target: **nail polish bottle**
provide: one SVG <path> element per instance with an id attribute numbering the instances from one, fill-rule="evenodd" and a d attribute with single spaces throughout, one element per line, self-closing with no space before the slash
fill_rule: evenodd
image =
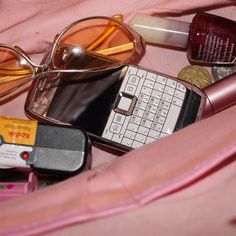
<path id="1" fill-rule="evenodd" d="M 235 21 L 218 16 L 206 13 L 197 13 L 194 17 L 191 23 L 153 16 L 138 14 L 133 17 L 129 23 L 130 26 L 143 37 L 146 42 L 156 44 L 163 45 L 177 49 L 186 49 L 189 60 L 196 63 L 215 64 L 231 64 L 235 63 L 236 53 L 236 23 Z"/>

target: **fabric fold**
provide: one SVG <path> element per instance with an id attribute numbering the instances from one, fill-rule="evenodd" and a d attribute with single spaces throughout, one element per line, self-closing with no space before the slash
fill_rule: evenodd
<path id="1" fill-rule="evenodd" d="M 137 208 L 141 206 L 189 185 L 214 168 L 221 163 L 230 158 L 236 153 L 236 120 L 231 118 L 236 116 L 236 106 L 224 111 L 181 130 L 172 135 L 138 149 L 132 151 L 120 158 L 115 159 L 111 165 L 105 170 L 101 172 L 89 171 L 51 187 L 33 193 L 26 196 L 17 198 L 4 202 L 0 203 L 1 210 L 5 213 L 0 216 L 0 231 L 1 235 L 7 235 L 11 233 L 14 235 L 31 235 L 35 232 L 42 232 L 58 228 L 75 223 L 81 223 L 102 217 L 120 213 L 132 209 Z M 227 124 L 227 126 L 222 126 L 222 124 Z"/>

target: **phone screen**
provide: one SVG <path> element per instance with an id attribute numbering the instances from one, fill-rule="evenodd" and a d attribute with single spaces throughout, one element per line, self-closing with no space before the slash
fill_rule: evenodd
<path id="1" fill-rule="evenodd" d="M 103 75 L 92 77 L 91 75 L 90 79 L 80 79 L 75 82 L 64 83 L 58 87 L 53 99 L 47 112 L 47 116 L 82 128 L 88 132 L 96 135 L 101 136 L 103 131 L 106 124 L 106 121 L 112 108 L 112 104 L 114 103 L 122 81 L 119 77 L 120 71 L 109 74 L 101 74 Z M 75 74 L 64 74 L 61 76 L 78 76 Z M 66 81 L 66 78 L 62 78 L 61 80 Z"/>

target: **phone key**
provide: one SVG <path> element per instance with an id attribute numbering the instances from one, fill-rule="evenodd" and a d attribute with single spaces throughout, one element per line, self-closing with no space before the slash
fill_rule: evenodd
<path id="1" fill-rule="evenodd" d="M 153 90 L 151 94 L 151 96 L 157 99 L 161 99 L 162 95 L 162 92 L 155 90 Z"/>
<path id="2" fill-rule="evenodd" d="M 136 67 L 130 66 L 129 66 L 126 74 L 129 76 L 132 75 L 136 75 L 138 70 Z"/>
<path id="3" fill-rule="evenodd" d="M 148 104 L 146 110 L 146 111 L 154 113 L 156 113 L 157 109 L 157 106 L 154 106 L 150 104 Z"/>
<path id="4" fill-rule="evenodd" d="M 152 108 L 152 105 L 150 104 L 148 104 L 146 108 L 146 111 L 150 112 Z"/>
<path id="5" fill-rule="evenodd" d="M 136 108 L 135 108 L 133 112 L 134 115 L 141 117 L 143 116 L 144 112 L 143 110 Z"/>
<path id="6" fill-rule="evenodd" d="M 165 118 L 161 116 L 157 115 L 156 115 L 154 119 L 155 121 L 156 122 L 162 124 L 166 123 L 165 122 Z"/>
<path id="7" fill-rule="evenodd" d="M 141 118 L 136 116 L 131 116 L 130 122 L 136 124 L 138 124 L 139 125 L 141 121 Z"/>
<path id="8" fill-rule="evenodd" d="M 160 102 L 160 100 L 156 98 L 152 97 L 151 97 L 149 101 L 149 104 L 151 104 L 155 106 L 158 106 Z"/>
<path id="9" fill-rule="evenodd" d="M 132 131 L 137 132 L 139 126 L 138 125 L 133 123 L 129 123 L 127 129 L 131 130 Z"/>
<path id="10" fill-rule="evenodd" d="M 146 79 L 147 80 L 145 80 L 143 85 L 149 88 L 153 89 L 154 87 L 155 82 L 154 84 L 154 82 Z"/>
<path id="11" fill-rule="evenodd" d="M 163 125 L 159 123 L 154 123 L 156 122 L 152 123 L 151 128 L 151 130 L 153 130 L 161 132 Z"/>
<path id="12" fill-rule="evenodd" d="M 121 129 L 121 125 L 114 123 L 112 123 L 110 127 L 110 132 L 118 134 L 119 132 L 120 134 Z"/>
<path id="13" fill-rule="evenodd" d="M 147 105 L 148 104 L 143 102 L 137 101 L 136 106 L 134 107 L 139 108 L 145 110 Z"/>
<path id="14" fill-rule="evenodd" d="M 149 129 L 145 127 L 140 126 L 138 130 L 138 133 L 142 134 L 146 136 L 148 135 Z"/>
<path id="15" fill-rule="evenodd" d="M 162 76 L 158 75 L 157 78 L 157 80 L 156 80 L 158 83 L 165 84 L 167 83 L 167 78 L 166 78 Z"/>
<path id="16" fill-rule="evenodd" d="M 152 120 L 154 119 L 154 114 L 150 112 L 145 112 L 143 116 L 145 119 Z"/>
<path id="17" fill-rule="evenodd" d="M 175 105 L 171 105 L 169 112 L 164 125 L 163 128 L 162 132 L 169 134 L 172 134 L 175 127 L 175 125 L 177 121 L 180 111 L 181 108 L 180 107 Z"/>
<path id="18" fill-rule="evenodd" d="M 155 141 L 156 141 L 156 139 L 149 137 L 147 137 L 146 142 L 146 144 L 151 143 Z"/>
<path id="19" fill-rule="evenodd" d="M 142 119 L 140 123 L 140 125 L 145 126 L 143 127 L 150 128 L 152 123 L 153 122 L 146 120 L 148 119 Z"/>
<path id="20" fill-rule="evenodd" d="M 135 141 L 134 141 L 132 145 L 132 146 L 134 149 L 139 147 L 143 146 L 143 143 L 142 143 Z"/>
<path id="21" fill-rule="evenodd" d="M 176 81 L 171 79 L 167 79 L 167 83 L 166 84 L 171 87 L 174 88 L 176 88 L 177 82 Z"/>
<path id="22" fill-rule="evenodd" d="M 138 69 L 137 74 L 140 78 L 145 79 L 146 75 L 147 75 L 147 71 L 146 70 Z"/>
<path id="23" fill-rule="evenodd" d="M 136 141 L 140 142 L 145 143 L 146 137 L 146 136 L 138 133 L 135 138 L 135 142 Z"/>
<path id="24" fill-rule="evenodd" d="M 129 76 L 128 83 L 136 86 L 138 85 L 140 78 L 139 76 L 135 75 L 133 75 L 133 74 Z"/>
<path id="25" fill-rule="evenodd" d="M 159 83 L 155 83 L 154 89 L 158 91 L 163 92 L 165 87 L 164 85 Z"/>
<path id="26" fill-rule="evenodd" d="M 162 108 L 158 108 L 156 114 L 159 115 L 166 117 L 168 113 L 168 110 Z"/>
<path id="27" fill-rule="evenodd" d="M 171 103 L 173 96 L 167 94 L 163 94 L 162 99 L 163 100 Z"/>
<path id="28" fill-rule="evenodd" d="M 148 136 L 144 135 L 138 133 L 136 136 L 134 141 L 140 142 L 144 144 L 146 143 L 146 139 L 147 137 Z"/>
<path id="29" fill-rule="evenodd" d="M 157 75 L 153 73 L 149 72 L 148 72 L 146 76 L 146 78 L 150 80 L 155 82 L 157 78 Z"/>
<path id="30" fill-rule="evenodd" d="M 133 142 L 133 141 L 129 139 L 124 137 L 122 140 L 121 144 L 125 145 L 126 146 L 131 147 L 131 146 Z"/>
<path id="31" fill-rule="evenodd" d="M 160 134 L 160 132 L 154 130 L 150 130 L 148 136 L 149 137 L 156 139 L 158 139 Z"/>
<path id="32" fill-rule="evenodd" d="M 123 136 L 123 134 L 114 134 L 112 138 L 112 141 L 119 143 L 121 143 Z"/>
<path id="33" fill-rule="evenodd" d="M 176 90 L 174 94 L 174 96 L 179 98 L 180 99 L 184 99 L 185 95 L 185 93 L 181 91 L 177 90 Z"/>
<path id="34" fill-rule="evenodd" d="M 152 106 L 151 111 L 152 113 L 156 113 L 157 109 L 157 107 L 156 106 Z"/>
<path id="35" fill-rule="evenodd" d="M 149 96 L 144 94 L 140 94 L 138 100 L 144 102 L 148 103 L 147 102 L 149 101 Z"/>
<path id="36" fill-rule="evenodd" d="M 161 100 L 159 106 L 161 108 L 165 108 L 163 109 L 169 110 L 171 104 L 168 102 Z"/>
<path id="37" fill-rule="evenodd" d="M 179 99 L 174 97 L 172 103 L 173 104 L 174 104 L 181 107 L 183 103 L 183 100 Z"/>
<path id="38" fill-rule="evenodd" d="M 166 86 L 164 90 L 164 93 L 168 94 L 173 96 L 175 91 L 175 89 L 171 87 L 167 86 Z"/>
<path id="39" fill-rule="evenodd" d="M 120 99 L 119 103 L 117 104 L 117 108 L 121 109 L 125 111 L 129 111 L 130 107 L 132 103 L 132 99 L 124 96 L 121 96 Z"/>
<path id="40" fill-rule="evenodd" d="M 102 135 L 102 137 L 107 139 L 111 140 L 113 136 L 113 133 L 110 132 L 109 129 L 108 129 L 104 130 L 104 131 Z"/>
<path id="41" fill-rule="evenodd" d="M 124 115 L 117 113 L 116 113 L 114 117 L 114 120 L 112 120 L 116 123 L 118 123 L 122 125 L 123 124 L 125 119 L 125 115 Z"/>
<path id="42" fill-rule="evenodd" d="M 132 84 L 127 84 L 127 86 L 126 86 L 124 91 L 128 93 L 129 94 L 130 94 L 134 95 L 136 90 L 136 86 L 130 85 Z"/>
<path id="43" fill-rule="evenodd" d="M 124 136 L 131 140 L 134 140 L 136 133 L 132 131 L 128 130 L 127 129 Z"/>
<path id="44" fill-rule="evenodd" d="M 141 93 L 142 93 L 149 96 L 151 95 L 152 89 L 149 88 L 144 86 L 145 87 L 142 87 Z"/>
<path id="45" fill-rule="evenodd" d="M 181 91 L 185 93 L 186 93 L 186 88 L 183 84 L 179 83 L 177 83 L 177 87 L 176 88 Z"/>

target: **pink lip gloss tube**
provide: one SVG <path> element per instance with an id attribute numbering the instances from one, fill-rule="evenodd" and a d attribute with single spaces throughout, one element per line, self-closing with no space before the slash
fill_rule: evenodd
<path id="1" fill-rule="evenodd" d="M 0 201 L 5 200 L 10 198 L 15 197 L 31 192 L 35 191 L 38 187 L 38 181 L 36 176 L 31 172 L 29 175 L 28 180 L 29 181 L 21 182 L 0 182 Z"/>
<path id="2" fill-rule="evenodd" d="M 205 108 L 203 112 L 203 117 L 206 117 L 216 113 L 222 110 L 235 104 L 236 104 L 236 73 L 234 73 L 230 75 L 221 80 L 218 81 L 203 89 L 203 91 L 207 97 L 206 102 Z"/>

